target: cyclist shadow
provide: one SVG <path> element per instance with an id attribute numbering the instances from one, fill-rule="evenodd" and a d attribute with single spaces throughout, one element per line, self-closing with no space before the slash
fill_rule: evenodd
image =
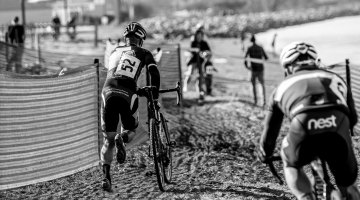
<path id="1" fill-rule="evenodd" d="M 212 193 L 230 193 L 233 195 L 238 195 L 240 199 L 240 197 L 248 198 L 251 197 L 255 199 L 274 199 L 289 200 L 293 199 L 284 195 L 288 193 L 291 197 L 291 193 L 285 192 L 281 190 L 273 189 L 272 189 L 268 187 L 260 187 L 248 186 L 238 185 L 231 188 L 221 189 L 214 189 L 214 186 L 209 185 L 204 187 L 203 184 L 198 184 L 198 186 L 196 189 L 196 185 L 192 185 L 190 190 L 187 186 L 183 186 L 181 187 L 185 189 L 172 188 L 166 191 L 169 192 L 181 194 L 185 193 L 189 194 L 190 193 L 198 193 L 196 194 L 203 193 L 207 194 Z M 264 193 L 268 193 L 269 194 L 264 194 Z"/>

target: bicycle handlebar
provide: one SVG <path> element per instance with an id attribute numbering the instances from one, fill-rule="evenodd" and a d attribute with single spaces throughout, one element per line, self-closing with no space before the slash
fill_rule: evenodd
<path id="1" fill-rule="evenodd" d="M 176 86 L 175 88 L 167 89 L 160 89 L 159 92 L 160 93 L 176 92 L 175 91 L 177 92 L 177 103 L 175 104 L 180 105 L 181 93 L 181 89 L 180 82 L 177 82 Z"/>
<path id="2" fill-rule="evenodd" d="M 177 82 L 176 86 L 175 88 L 165 89 L 161 89 L 160 88 L 159 93 L 164 93 L 175 92 L 176 90 L 177 94 L 177 105 L 180 105 L 181 93 L 181 89 L 180 82 Z M 143 96 L 143 91 L 147 92 L 146 93 L 153 90 L 153 89 L 157 89 L 156 88 L 155 86 L 145 86 L 141 88 L 140 87 L 137 91 L 137 93 L 139 96 Z"/>

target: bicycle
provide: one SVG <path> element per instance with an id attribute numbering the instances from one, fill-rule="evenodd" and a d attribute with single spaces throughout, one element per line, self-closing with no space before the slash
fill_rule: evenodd
<path id="1" fill-rule="evenodd" d="M 328 168 L 325 161 L 323 159 L 317 158 L 310 163 L 311 172 L 313 176 L 312 186 L 316 200 L 341 200 L 343 199 L 341 194 L 339 190 L 336 189 L 335 185 L 331 183 Z M 273 175 L 277 180 L 280 185 L 283 185 L 284 183 L 280 176 L 278 174 L 274 166 L 273 162 L 276 161 L 280 161 L 282 160 L 280 156 L 272 156 L 267 163 L 268 166 L 270 170 Z"/>
<path id="2" fill-rule="evenodd" d="M 148 128 L 150 141 L 149 148 L 149 157 L 153 157 L 157 180 L 160 191 L 165 191 L 165 183 L 171 183 L 172 175 L 172 148 L 176 145 L 175 141 L 171 141 L 168 128 L 167 123 L 168 122 L 163 114 L 160 110 L 160 106 L 155 104 L 153 96 L 153 90 L 157 88 L 154 86 L 145 86 L 137 90 L 138 95 L 146 97 L 148 101 Z M 159 93 L 177 92 L 177 104 L 178 106 L 181 96 L 180 88 L 180 83 L 178 82 L 176 87 L 171 89 L 165 89 L 159 90 Z"/>

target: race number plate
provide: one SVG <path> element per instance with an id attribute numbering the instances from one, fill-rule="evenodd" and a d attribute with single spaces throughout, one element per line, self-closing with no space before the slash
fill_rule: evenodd
<path id="1" fill-rule="evenodd" d="M 134 78 L 135 76 L 141 61 L 137 58 L 128 54 L 123 53 L 123 55 L 122 55 L 116 70 L 114 74 L 117 75 L 128 76 L 126 77 Z"/>

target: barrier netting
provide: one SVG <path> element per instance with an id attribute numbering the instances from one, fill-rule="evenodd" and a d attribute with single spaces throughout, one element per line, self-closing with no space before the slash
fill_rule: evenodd
<path id="1" fill-rule="evenodd" d="M 106 76 L 106 70 L 102 64 L 88 64 L 94 62 L 94 58 L 98 58 L 101 63 L 105 55 L 74 55 L 44 52 L 13 46 L 6 43 L 0 42 L 0 186 L 0 190 L 12 188 L 54 179 L 69 175 L 97 165 L 99 160 L 99 152 L 102 142 L 102 134 L 100 130 L 100 92 Z M 144 47 L 153 50 L 160 46 L 164 52 L 159 64 L 162 82 L 161 87 L 165 88 L 174 87 L 177 81 L 181 80 L 179 44 L 151 44 Z M 129 148 L 148 140 L 146 98 L 140 98 L 139 112 L 140 124 L 137 130 L 137 137 L 126 147 Z M 58 75 L 62 67 L 59 61 L 66 62 L 71 67 L 60 76 Z M 140 86 L 145 85 L 145 76 L 141 75 L 139 80 Z M 177 94 L 170 94 L 162 97 L 175 98 Z"/>
<path id="2" fill-rule="evenodd" d="M 103 60 L 103 55 L 83 55 L 64 53 L 58 53 L 45 51 L 38 49 L 30 49 L 16 46 L 0 41 L 0 70 L 10 71 L 23 74 L 37 75 L 52 74 L 58 73 L 61 69 L 71 67 L 69 68 L 74 68 L 86 65 L 93 62 L 94 58 L 99 58 L 101 63 Z"/>
<path id="3" fill-rule="evenodd" d="M 0 189 L 7 189 L 54 179 L 75 173 L 98 164 L 98 80 L 97 66 L 89 65 L 70 73 L 66 76 L 58 77 L 54 75 L 39 75 L 35 76 L 23 75 L 10 72 L 0 72 L 0 184 Z"/>
<path id="4" fill-rule="evenodd" d="M 343 63 L 339 63 L 331 66 L 331 71 L 332 71 L 338 74 L 346 80 L 346 81 L 350 86 L 355 104 L 356 109 L 358 114 L 358 120 L 360 121 L 360 70 L 360 66 L 352 65 L 347 64 L 345 60 Z M 354 133 L 356 136 L 360 136 L 360 123 L 356 123 L 358 124 L 354 127 Z"/>

